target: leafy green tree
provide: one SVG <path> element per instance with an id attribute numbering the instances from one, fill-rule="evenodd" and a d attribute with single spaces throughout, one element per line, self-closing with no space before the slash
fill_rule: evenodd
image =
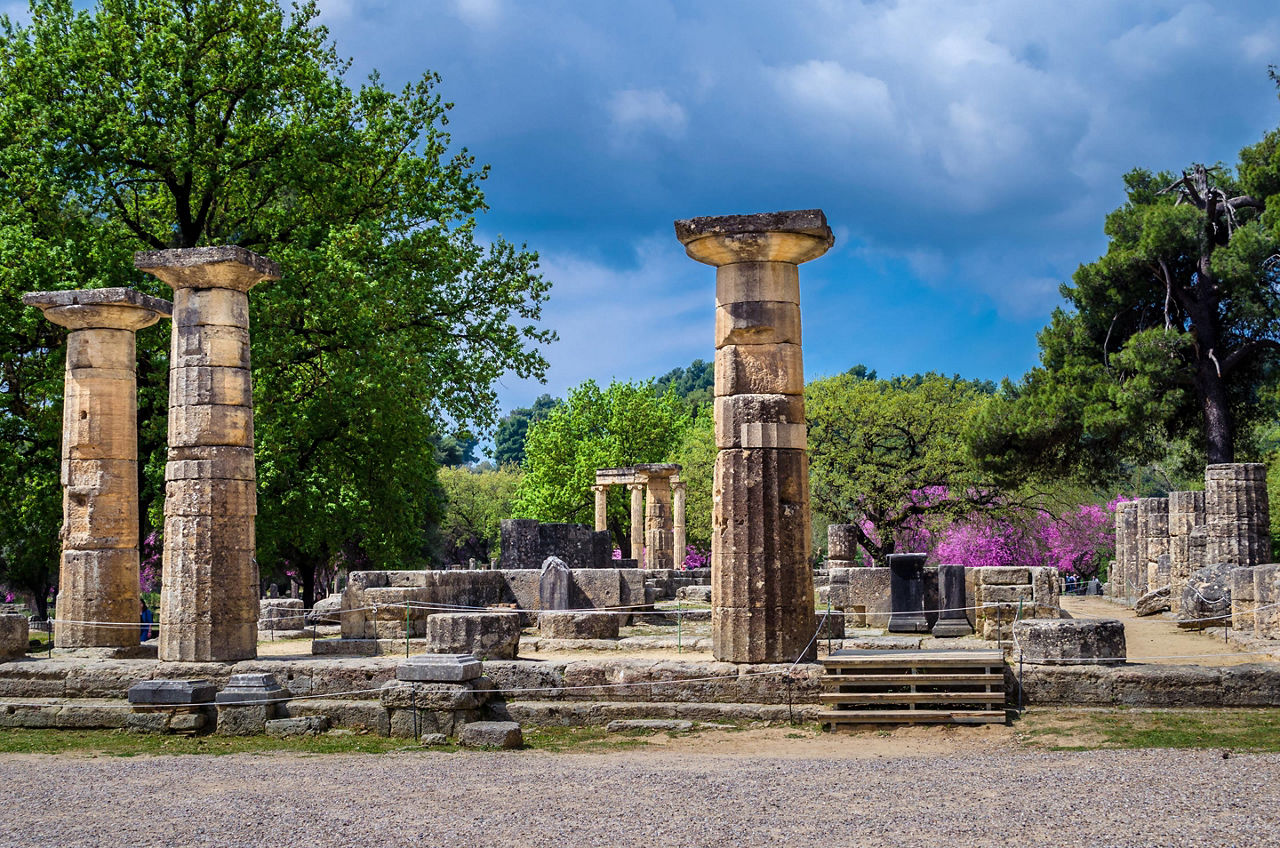
<path id="1" fill-rule="evenodd" d="M 487 173 L 443 131 L 448 111 L 431 73 L 395 93 L 375 76 L 353 88 L 311 2 L 286 12 L 273 0 L 104 0 L 92 12 L 76 11 L 69 0 L 33 0 L 30 27 L 0 26 L 0 303 L 27 289 L 132 285 L 162 296 L 167 290 L 131 269 L 131 253 L 137 249 L 234 243 L 271 256 L 285 268 L 285 277 L 251 295 L 259 491 L 258 548 L 263 567 L 297 569 L 310 603 L 315 569 L 337 559 L 380 568 L 430 556 L 429 521 L 440 512 L 434 441 L 444 420 L 488 427 L 496 416 L 494 382 L 505 372 L 540 378 L 547 365 L 538 347 L 554 336 L 535 325 L 549 285 L 536 274 L 536 255 L 501 240 L 485 247 L 475 238 L 475 216 L 485 209 L 480 183 Z M 162 480 L 165 341 L 158 332 L 140 343 L 139 381 L 153 393 L 140 412 L 150 515 L 158 515 Z M 60 341 L 29 320 L 4 339 L 5 394 L 40 378 L 51 384 Z M 5 473 L 6 498 L 21 479 L 36 479 L 51 498 L 56 493 L 57 457 L 33 449 Z M 7 397 L 2 412 L 29 438 L 49 438 L 22 404 Z M 39 543 L 21 533 L 0 540 L 5 550 Z"/>
<path id="2" fill-rule="evenodd" d="M 590 379 L 570 391 L 566 400 L 552 409 L 547 418 L 531 426 L 526 443 L 525 473 L 519 485 L 514 514 L 519 517 L 561 522 L 593 523 L 594 501 L 592 490 L 596 469 L 672 461 L 690 420 L 686 406 L 671 389 L 659 395 L 652 381 L 638 384 L 613 382 L 603 391 Z M 608 522 L 617 546 L 627 550 L 630 535 L 628 493 L 615 486 L 608 503 Z"/>
<path id="3" fill-rule="evenodd" d="M 1242 446 L 1252 454 L 1250 425 L 1267 412 L 1258 403 L 1258 387 L 1267 381 L 1280 353 L 1279 232 L 1268 224 L 1266 196 L 1278 193 L 1274 133 L 1259 146 L 1245 151 L 1240 181 L 1224 168 L 1196 166 L 1179 177 L 1136 170 L 1126 175 L 1127 203 L 1107 217 L 1108 251 L 1101 259 L 1081 266 L 1061 292 L 1074 311 L 1058 310 L 1040 336 L 1041 364 L 1016 385 L 1005 386 L 1006 403 L 992 405 L 974 435 L 975 450 L 991 469 L 1007 478 L 1031 471 L 1101 481 L 1114 474 L 1121 459 L 1144 463 L 1167 456 L 1170 444 L 1198 444 L 1204 446 L 1184 455 L 1187 464 L 1232 462 Z"/>
<path id="4" fill-rule="evenodd" d="M 439 477 L 446 503 L 440 529 L 445 560 L 450 563 L 463 563 L 472 558 L 487 563 L 498 554 L 500 546 L 500 521 L 511 515 L 517 487 L 522 475 L 517 466 L 505 466 L 494 470 L 478 471 L 464 467 L 447 467 L 439 469 Z"/>
<path id="5" fill-rule="evenodd" d="M 700 359 L 696 359 L 686 368 L 677 367 L 656 380 L 655 385 L 660 392 L 670 387 L 689 404 L 695 416 L 713 400 L 714 378 L 714 363 Z"/>
<path id="6" fill-rule="evenodd" d="M 712 407 L 708 402 L 700 409 L 683 435 L 675 455 L 675 461 L 683 467 L 679 475 L 686 485 L 686 532 L 688 543 L 696 546 L 703 551 L 710 551 L 713 480 L 717 448 L 715 444 Z M 677 552 L 677 562 L 682 560 L 684 552 Z"/>
<path id="7" fill-rule="evenodd" d="M 979 476 L 963 436 L 972 419 L 991 397 L 983 384 L 932 374 L 887 381 L 847 373 L 809 383 L 806 396 L 812 510 L 827 522 L 853 524 L 859 545 L 879 564 L 895 550 L 901 532 L 925 520 L 957 518 L 1000 505 L 1000 491 Z"/>
<path id="8" fill-rule="evenodd" d="M 531 408 L 516 408 L 498 422 L 495 438 L 494 463 L 500 467 L 509 464 L 522 465 L 525 457 L 525 443 L 530 424 L 542 420 L 560 401 L 544 393 L 535 400 Z"/>

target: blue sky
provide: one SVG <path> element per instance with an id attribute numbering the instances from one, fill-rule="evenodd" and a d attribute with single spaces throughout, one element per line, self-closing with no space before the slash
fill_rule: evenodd
<path id="1" fill-rule="evenodd" d="M 1234 161 L 1238 150 L 1280 124 L 1280 102 L 1266 66 L 1280 63 L 1280 5 L 1272 2 L 801 2 L 465 0 L 319 0 L 341 55 L 352 57 L 354 83 L 376 67 L 394 88 L 430 69 L 441 73 L 454 139 L 492 167 L 481 231 L 536 248 L 554 288 L 544 321 L 559 332 L 546 385 L 507 378 L 500 393 L 504 410 L 583 381 L 646 378 L 712 354 L 714 270 L 686 258 L 671 229 L 676 217 L 822 207 L 838 238 L 832 252 L 801 269 L 807 377 L 835 373 L 861 361 L 886 375 L 937 369 L 977 378 L 1017 377 L 1036 362 L 1035 334 L 1059 302 L 1057 284 L 1104 251 L 1103 217 L 1123 199 L 1121 175 L 1134 166 L 1177 169 L 1196 161 Z"/>

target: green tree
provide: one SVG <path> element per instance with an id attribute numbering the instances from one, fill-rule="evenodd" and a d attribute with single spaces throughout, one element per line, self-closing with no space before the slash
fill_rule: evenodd
<path id="1" fill-rule="evenodd" d="M 569 391 L 567 399 L 553 409 L 545 419 L 531 426 L 526 443 L 525 473 L 520 483 L 514 513 L 518 517 L 561 522 L 592 523 L 594 500 L 592 490 L 596 469 L 672 461 L 689 421 L 688 409 L 672 390 L 659 395 L 652 381 L 638 384 L 613 382 L 603 392 L 594 381 L 589 380 Z M 624 550 L 630 545 L 629 503 L 626 492 L 615 487 L 609 498 L 608 521 L 616 544 Z"/>
<path id="2" fill-rule="evenodd" d="M 956 518 L 1000 505 L 1000 492 L 980 478 L 963 436 L 971 420 L 991 397 L 984 384 L 932 374 L 886 381 L 848 373 L 811 382 L 806 389 L 806 397 L 812 509 L 823 521 L 852 524 L 860 546 L 878 563 L 895 551 L 899 534 L 923 520 Z"/>
<path id="3" fill-rule="evenodd" d="M 1100 483 L 1115 474 L 1121 459 L 1142 463 L 1168 457 L 1170 444 L 1198 446 L 1181 454 L 1186 464 L 1231 462 L 1241 450 L 1252 454 L 1251 425 L 1267 412 L 1258 403 L 1258 387 L 1269 379 L 1280 347 L 1280 298 L 1277 294 L 1280 233 L 1268 224 L 1266 197 L 1277 195 L 1274 133 L 1260 145 L 1245 151 L 1240 181 L 1223 168 L 1196 166 L 1178 177 L 1135 170 L 1126 175 L 1127 203 L 1107 216 L 1108 251 L 1102 258 L 1081 266 L 1061 291 L 1073 311 L 1058 310 L 1040 335 L 1041 363 L 1017 384 L 1005 386 L 1006 402 L 993 405 L 974 434 L 975 451 L 990 468 L 1008 479 L 1032 471 L 1042 476 L 1067 475 Z"/>
<path id="4" fill-rule="evenodd" d="M 516 408 L 498 422 L 495 438 L 494 461 L 499 467 L 510 464 L 522 465 L 525 457 L 525 443 L 530 424 L 542 420 L 560 401 L 544 393 L 537 398 L 530 408 Z"/>
<path id="5" fill-rule="evenodd" d="M 265 569 L 287 565 L 300 571 L 309 603 L 315 568 L 340 558 L 379 568 L 429 556 L 429 518 L 440 515 L 434 440 L 440 431 L 494 423 L 496 379 L 505 372 L 540 378 L 547 365 L 538 347 L 554 336 L 535 325 L 549 285 L 536 274 L 536 255 L 501 240 L 485 246 L 475 238 L 475 216 L 485 209 L 480 183 L 487 173 L 443 131 L 448 109 L 430 72 L 398 92 L 388 91 L 376 76 L 353 88 L 311 2 L 285 12 L 272 0 L 105 0 L 92 12 L 76 11 L 69 0 L 34 0 L 30 27 L 0 23 L 0 295 L 7 304 L 23 289 L 132 285 L 163 296 L 163 287 L 131 270 L 135 249 L 235 243 L 277 259 L 286 276 L 251 295 L 259 489 L 258 549 Z M 165 344 L 159 332 L 141 342 L 139 376 L 154 398 L 140 413 L 151 517 L 159 512 L 163 428 Z M 25 322 L 25 333 L 4 338 L 5 394 L 38 378 L 51 383 L 60 342 L 37 323 Z M 34 450 L 5 474 L 6 498 L 20 479 L 37 478 L 51 495 L 56 492 L 56 459 Z M 32 436 L 48 437 L 18 402 L 6 399 L 3 411 Z M 37 543 L 19 534 L 0 541 L 5 550 Z"/>
<path id="6" fill-rule="evenodd" d="M 711 544 L 712 497 L 714 472 L 717 450 L 714 434 L 713 415 L 711 404 L 707 403 L 695 415 L 689 427 L 685 431 L 675 455 L 675 461 L 683 467 L 679 475 L 686 485 L 686 532 L 688 543 L 696 546 L 703 551 L 709 551 Z M 677 552 L 677 562 L 682 561 L 683 552 Z"/>
<path id="7" fill-rule="evenodd" d="M 670 387 L 689 404 L 695 416 L 713 400 L 714 378 L 714 363 L 695 358 L 687 368 L 678 367 L 656 379 L 655 386 L 660 392 Z"/>
<path id="8" fill-rule="evenodd" d="M 463 563 L 472 558 L 486 563 L 498 554 L 500 545 L 500 521 L 511 515 L 517 487 L 522 475 L 517 466 L 505 466 L 494 470 L 477 471 L 463 467 L 440 468 L 439 477 L 446 503 L 440 529 L 445 560 L 450 563 Z"/>

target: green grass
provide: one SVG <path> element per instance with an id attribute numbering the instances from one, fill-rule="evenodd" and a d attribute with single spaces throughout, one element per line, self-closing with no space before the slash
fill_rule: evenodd
<path id="1" fill-rule="evenodd" d="M 369 734 L 347 735 L 327 735 L 281 739 L 265 736 L 243 737 L 200 736 L 192 737 L 143 733 L 121 730 L 70 730 L 13 728 L 0 730 L 0 753 L 72 754 L 109 756 L 266 753 L 281 752 L 321 754 L 352 753 L 382 753 L 405 750 L 442 750 L 438 748 L 423 749 L 404 739 L 393 739 Z"/>
<path id="2" fill-rule="evenodd" d="M 1030 710 L 1017 723 L 1019 741 L 1026 745 L 1061 750 L 1164 748 L 1218 748 L 1255 752 L 1280 752 L 1280 709 L 1152 710 L 1110 710 Z"/>

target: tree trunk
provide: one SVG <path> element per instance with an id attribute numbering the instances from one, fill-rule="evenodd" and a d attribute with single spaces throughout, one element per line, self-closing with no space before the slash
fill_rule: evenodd
<path id="1" fill-rule="evenodd" d="M 302 598 L 304 605 L 304 609 L 311 610 L 314 606 L 315 599 L 316 573 L 317 568 L 315 564 L 311 563 L 307 563 L 299 568 L 299 572 L 302 582 Z"/>
<path id="2" fill-rule="evenodd" d="M 1199 364 L 1196 382 L 1203 404 L 1208 465 L 1234 462 L 1234 423 L 1227 399 L 1225 384 L 1213 361 L 1203 361 Z"/>

